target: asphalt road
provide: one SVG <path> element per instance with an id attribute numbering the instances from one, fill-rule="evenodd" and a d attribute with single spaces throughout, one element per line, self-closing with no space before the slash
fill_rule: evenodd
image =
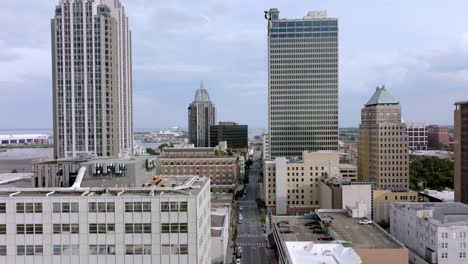
<path id="1" fill-rule="evenodd" d="M 260 221 L 260 214 L 257 206 L 256 199 L 258 197 L 260 185 L 257 181 L 260 169 L 260 156 L 258 152 L 254 152 L 254 162 L 250 169 L 249 178 L 249 183 L 247 186 L 247 194 L 237 202 L 237 206 L 243 208 L 243 223 L 238 225 L 238 234 L 236 242 L 238 246 L 242 247 L 242 254 L 241 263 L 250 264 L 267 263 L 265 236 Z"/>

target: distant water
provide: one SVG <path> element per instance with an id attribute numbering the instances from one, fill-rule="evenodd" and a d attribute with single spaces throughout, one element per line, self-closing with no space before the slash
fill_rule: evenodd
<path id="1" fill-rule="evenodd" d="M 144 142 L 141 140 L 134 140 L 134 145 L 139 146 L 141 146 L 145 148 L 145 149 L 147 148 L 151 148 L 155 149 L 159 147 L 161 144 L 165 144 L 163 143 L 154 143 Z"/>
<path id="2" fill-rule="evenodd" d="M 40 129 L 0 129 L 0 135 L 4 135 L 21 134 L 40 134 L 51 135 L 53 134 L 52 129 L 42 128 L 44 129 L 38 128 Z"/>

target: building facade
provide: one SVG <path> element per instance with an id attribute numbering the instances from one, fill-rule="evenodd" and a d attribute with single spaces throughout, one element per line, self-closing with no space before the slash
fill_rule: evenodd
<path id="1" fill-rule="evenodd" d="M 265 160 L 270 160 L 270 148 L 269 135 L 268 133 L 264 133 L 263 135 L 262 133 L 262 147 L 263 153 L 262 153 L 264 161 Z"/>
<path id="2" fill-rule="evenodd" d="M 153 263 L 211 263 L 210 244 L 210 202 L 209 179 L 196 177 L 164 178 L 156 184 L 146 188 L 80 188 L 76 189 L 56 188 L 0 189 L 0 263 L 22 264 L 27 263 L 77 263 L 108 264 Z"/>
<path id="3" fill-rule="evenodd" d="M 444 264 L 467 263 L 468 223 L 468 205 L 457 203 L 393 203 L 390 215 L 390 230 L 392 235 L 406 246 L 409 250 L 409 263 L 414 264 Z"/>
<path id="4" fill-rule="evenodd" d="M 279 9 L 273 8 L 265 13 L 268 20 L 268 84 L 269 126 L 270 158 L 280 157 L 297 158 L 301 156 L 304 150 L 314 151 L 329 150 L 338 152 L 338 19 L 327 17 L 326 11 L 311 11 L 302 19 L 279 19 Z"/>
<path id="5" fill-rule="evenodd" d="M 343 178 L 332 178 L 328 179 L 325 179 L 320 182 L 320 209 L 346 209 L 352 211 L 357 209 L 361 210 L 361 214 L 370 219 L 372 218 L 372 197 L 373 191 L 372 182 L 352 182 Z"/>
<path id="6" fill-rule="evenodd" d="M 220 142 L 225 141 L 227 142 L 227 148 L 232 149 L 248 149 L 248 125 L 240 125 L 234 122 L 219 122 L 219 124 L 210 126 L 209 147 L 216 147 Z"/>
<path id="7" fill-rule="evenodd" d="M 427 150 L 428 144 L 428 134 L 427 127 L 422 123 L 416 123 L 412 122 L 410 123 L 406 123 L 406 129 L 408 137 L 408 142 L 409 150 L 413 151 L 418 150 Z"/>
<path id="8" fill-rule="evenodd" d="M 438 149 L 442 147 L 446 147 L 450 145 L 450 132 L 448 128 L 446 127 L 442 127 L 438 125 L 429 125 L 428 127 L 427 125 L 428 135 L 428 147 L 432 149 Z"/>
<path id="9" fill-rule="evenodd" d="M 122 4 L 117 0 L 86 1 L 80 0 L 60 0 L 55 10 L 55 15 L 51 22 L 52 42 L 53 100 L 54 148 L 54 158 L 76 157 L 79 153 L 93 153 L 99 156 L 116 156 L 123 152 L 131 153 L 133 149 L 132 71 L 131 34 L 129 27 L 129 22 Z"/>
<path id="10" fill-rule="evenodd" d="M 455 119 L 455 162 L 454 166 L 455 170 L 454 184 L 455 194 L 455 201 L 464 203 L 468 205 L 468 102 L 459 102 L 455 104 L 456 108 L 454 113 Z"/>
<path id="11" fill-rule="evenodd" d="M 315 152 L 303 151 L 302 160 L 289 160 L 280 156 L 274 160 L 264 161 L 263 168 L 264 172 L 263 189 L 266 205 L 269 211 L 278 215 L 302 213 L 306 213 L 318 208 L 320 208 L 320 195 L 319 188 L 321 180 L 331 177 L 338 177 L 340 173 L 339 166 L 339 154 L 336 152 Z"/>
<path id="12" fill-rule="evenodd" d="M 372 181 L 377 188 L 403 187 L 409 187 L 409 166 L 408 139 L 405 126 L 401 119 L 401 108 L 399 102 L 383 87 L 377 87 L 374 94 L 367 103 L 361 112 L 361 120 L 359 136 L 358 155 L 358 175 L 359 179 Z"/>
<path id="13" fill-rule="evenodd" d="M 174 149 L 176 148 L 165 148 L 162 153 L 159 160 L 161 165 L 161 175 L 166 176 L 196 175 L 205 176 L 211 179 L 211 187 L 213 192 L 227 192 L 231 189 L 234 190 L 241 174 L 241 162 L 238 156 L 229 156 L 225 155 L 215 156 L 213 148 Z"/>
<path id="14" fill-rule="evenodd" d="M 398 187 L 395 187 L 387 189 L 373 189 L 373 215 L 372 219 L 376 222 L 384 220 L 388 223 L 390 223 L 390 210 L 393 203 L 400 202 L 419 202 L 419 197 L 418 192 L 406 188 Z"/>
<path id="15" fill-rule="evenodd" d="M 210 126 L 211 126 L 216 124 L 216 110 L 215 106 L 211 101 L 208 92 L 204 87 L 203 83 L 202 81 L 200 88 L 196 92 L 194 100 L 188 107 L 188 117 L 189 137 L 189 141 L 197 147 L 209 147 L 209 138 Z"/>

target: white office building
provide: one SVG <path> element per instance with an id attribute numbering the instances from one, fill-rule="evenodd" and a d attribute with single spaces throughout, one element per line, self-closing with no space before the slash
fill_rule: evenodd
<path id="1" fill-rule="evenodd" d="M 409 150 L 413 151 L 418 150 L 427 150 L 428 144 L 428 131 L 426 125 L 426 124 L 419 122 L 410 122 L 406 123 L 406 129 L 408 137 L 408 144 Z"/>
<path id="2" fill-rule="evenodd" d="M 119 0 L 59 0 L 55 10 L 55 14 L 51 21 L 52 46 L 53 108 L 54 140 L 55 144 L 54 153 L 55 158 L 75 157 L 80 153 L 93 153 L 99 156 L 116 156 L 123 152 L 133 152 L 132 73 L 131 32 L 129 28 L 129 22 L 123 6 Z"/>
<path id="3" fill-rule="evenodd" d="M 104 264 L 117 263 L 121 264 L 146 263 L 169 264 L 182 263 L 211 263 L 210 244 L 210 201 L 209 178 L 192 177 L 158 178 L 147 187 L 133 188 L 84 188 L 79 186 L 79 179 L 72 188 L 50 188 L 0 189 L 0 263 L 19 264 L 32 263 L 36 264 L 83 263 Z"/>
<path id="4" fill-rule="evenodd" d="M 394 203 L 391 208 L 390 221 L 391 234 L 409 249 L 409 263 L 416 264 L 457 264 L 468 263 L 467 253 L 468 213 L 468 205 L 460 203 L 450 203 Z"/>

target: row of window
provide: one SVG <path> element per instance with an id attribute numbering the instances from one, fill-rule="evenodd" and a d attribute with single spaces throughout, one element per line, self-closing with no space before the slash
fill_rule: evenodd
<path id="1" fill-rule="evenodd" d="M 188 206 L 186 201 L 181 201 L 183 202 L 161 202 L 161 211 L 164 212 L 187 212 Z"/>
<path id="2" fill-rule="evenodd" d="M 318 20 L 316 21 L 272 21 L 271 24 L 272 27 L 293 27 L 312 26 L 337 26 L 339 21 L 335 20 Z"/>
<path id="3" fill-rule="evenodd" d="M 53 213 L 79 213 L 79 204 L 76 202 L 65 202 L 63 203 L 53 203 Z M 110 212 L 115 212 L 115 202 L 89 202 L 89 212 L 97 212 L 101 213 Z M 42 203 L 16 203 L 16 213 L 43 213 Z M 125 202 L 125 212 L 151 212 L 151 202 Z M 161 211 L 166 212 L 177 212 L 187 212 L 187 202 L 185 201 L 183 202 L 161 202 Z M 0 213 L 6 213 L 6 203 L 0 203 Z"/>
<path id="4" fill-rule="evenodd" d="M 317 33 L 298 33 L 278 34 L 270 34 L 270 38 L 298 38 L 317 37 L 337 37 L 339 33 L 335 32 L 319 32 Z"/>

